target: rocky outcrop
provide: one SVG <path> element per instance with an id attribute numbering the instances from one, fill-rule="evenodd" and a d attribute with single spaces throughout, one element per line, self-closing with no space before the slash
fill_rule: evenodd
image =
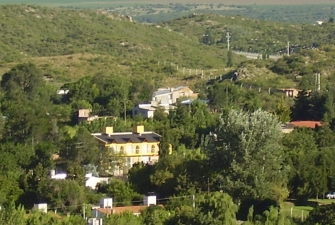
<path id="1" fill-rule="evenodd" d="M 234 72 L 233 71 L 232 77 L 231 77 L 233 81 L 238 81 L 247 79 L 251 79 L 255 77 L 255 75 L 251 73 L 245 68 L 239 68 L 239 69 Z"/>

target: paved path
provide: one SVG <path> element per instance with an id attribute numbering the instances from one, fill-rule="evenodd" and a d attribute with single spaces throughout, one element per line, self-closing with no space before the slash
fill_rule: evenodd
<path id="1" fill-rule="evenodd" d="M 260 58 L 263 56 L 260 54 L 256 53 L 244 52 L 234 51 L 234 53 L 241 55 L 243 55 L 247 57 L 247 58 L 256 59 Z M 282 57 L 282 55 L 269 55 L 269 58 L 272 59 L 276 60 Z"/>

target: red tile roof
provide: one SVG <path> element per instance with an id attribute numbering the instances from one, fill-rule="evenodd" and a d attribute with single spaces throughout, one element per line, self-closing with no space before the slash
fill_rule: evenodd
<path id="1" fill-rule="evenodd" d="M 322 126 L 322 122 L 320 121 L 293 121 L 288 124 L 293 125 L 293 127 L 306 127 L 311 128 L 313 129 L 317 127 L 315 126 Z"/>

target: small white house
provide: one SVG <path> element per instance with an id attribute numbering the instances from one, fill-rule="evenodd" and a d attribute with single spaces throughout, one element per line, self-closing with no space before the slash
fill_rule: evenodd
<path id="1" fill-rule="evenodd" d="M 111 178 L 107 177 L 96 177 L 91 174 L 93 173 L 88 173 L 90 174 L 86 174 L 85 177 L 86 181 L 85 182 L 85 186 L 90 188 L 94 190 L 95 190 L 98 183 L 107 183 L 107 184 L 109 183 Z"/>
<path id="2" fill-rule="evenodd" d="M 34 204 L 33 210 L 40 211 L 44 213 L 47 213 L 47 203 L 37 203 L 39 204 Z"/>

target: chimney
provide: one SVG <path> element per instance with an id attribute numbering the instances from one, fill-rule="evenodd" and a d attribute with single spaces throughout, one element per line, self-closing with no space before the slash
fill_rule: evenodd
<path id="1" fill-rule="evenodd" d="M 140 134 L 144 132 L 144 126 L 142 125 L 136 125 L 135 127 L 134 125 L 133 132 L 135 134 Z"/>
<path id="2" fill-rule="evenodd" d="M 103 133 L 107 135 L 109 135 L 113 134 L 113 127 L 106 127 L 103 129 Z"/>
<path id="3" fill-rule="evenodd" d="M 157 199 L 155 195 L 151 194 L 150 194 L 146 196 L 144 196 L 144 200 L 143 201 L 144 205 L 147 206 L 156 205 L 157 203 Z"/>
<path id="4" fill-rule="evenodd" d="M 104 198 L 100 199 L 100 208 L 113 208 L 113 199 L 111 198 Z"/>
<path id="5" fill-rule="evenodd" d="M 56 175 L 56 171 L 53 169 L 51 170 L 50 171 L 50 175 L 51 177 Z"/>

